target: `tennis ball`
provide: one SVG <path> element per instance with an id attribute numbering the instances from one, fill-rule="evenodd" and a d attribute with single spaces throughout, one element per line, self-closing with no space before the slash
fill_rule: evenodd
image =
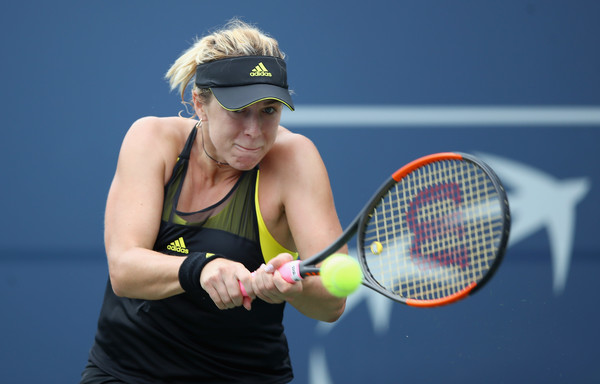
<path id="1" fill-rule="evenodd" d="M 321 266 L 320 271 L 322 282 L 326 289 L 333 295 L 337 297 L 345 297 L 349 295 L 357 289 L 361 283 L 363 275 L 359 263 L 353 258 L 345 254 L 335 254 L 328 257 Z"/>
<path id="2" fill-rule="evenodd" d="M 371 247 L 370 248 L 372 253 L 376 255 L 380 254 L 382 252 L 383 248 L 382 244 L 378 241 L 374 241 L 371 245 Z"/>

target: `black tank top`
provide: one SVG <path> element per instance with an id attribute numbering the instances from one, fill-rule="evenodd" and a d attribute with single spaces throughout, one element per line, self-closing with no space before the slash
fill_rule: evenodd
<path id="1" fill-rule="evenodd" d="M 272 305 L 258 299 L 253 302 L 251 312 L 241 308 L 219 311 L 206 292 L 181 294 L 166 299 L 153 301 L 116 297 L 108 280 L 95 341 L 90 353 L 90 359 L 99 367 L 108 373 L 129 383 L 287 383 L 293 378 L 287 344 L 282 325 L 284 304 Z M 187 256 L 193 252 L 209 252 L 223 254 L 228 258 L 242 263 L 251 271 L 256 269 L 264 262 L 260 245 L 254 200 L 257 169 L 244 172 L 234 187 L 221 202 L 199 212 L 183 213 L 176 209 L 196 133 L 194 127 L 176 163 L 171 179 L 166 185 L 162 219 L 154 250 L 165 254 Z"/>

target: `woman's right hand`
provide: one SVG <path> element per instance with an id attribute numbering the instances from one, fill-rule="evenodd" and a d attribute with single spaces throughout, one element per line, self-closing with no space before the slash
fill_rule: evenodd
<path id="1" fill-rule="evenodd" d="M 243 306 L 249 311 L 251 308 L 251 302 L 256 296 L 252 288 L 252 277 L 251 272 L 246 269 L 243 264 L 223 258 L 218 258 L 206 264 L 202 271 L 200 278 L 200 282 L 202 287 L 209 295 L 217 307 L 222 310 Z M 244 297 L 240 289 L 240 281 L 246 287 L 247 297 Z"/>

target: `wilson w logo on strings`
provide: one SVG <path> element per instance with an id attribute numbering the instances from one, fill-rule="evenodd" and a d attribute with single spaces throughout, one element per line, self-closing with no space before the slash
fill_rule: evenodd
<path id="1" fill-rule="evenodd" d="M 420 191 L 409 205 L 406 216 L 409 228 L 415 237 L 411 248 L 411 256 L 417 264 L 425 267 L 434 268 L 438 266 L 457 265 L 463 268 L 469 267 L 468 251 L 464 243 L 465 239 L 465 232 L 461 215 L 462 194 L 459 185 L 455 183 L 445 183 L 426 188 Z M 432 216 L 431 212 L 438 212 Z"/>

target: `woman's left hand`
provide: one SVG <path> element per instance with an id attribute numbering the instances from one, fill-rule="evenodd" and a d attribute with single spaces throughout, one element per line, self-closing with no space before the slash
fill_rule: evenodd
<path id="1" fill-rule="evenodd" d="M 264 301 L 271 304 L 279 304 L 293 297 L 302 293 L 302 282 L 290 283 L 283 279 L 278 271 L 281 266 L 288 262 L 293 261 L 293 257 L 287 253 L 283 253 L 270 260 L 268 264 L 262 266 L 255 272 L 252 285 L 255 294 Z"/>

